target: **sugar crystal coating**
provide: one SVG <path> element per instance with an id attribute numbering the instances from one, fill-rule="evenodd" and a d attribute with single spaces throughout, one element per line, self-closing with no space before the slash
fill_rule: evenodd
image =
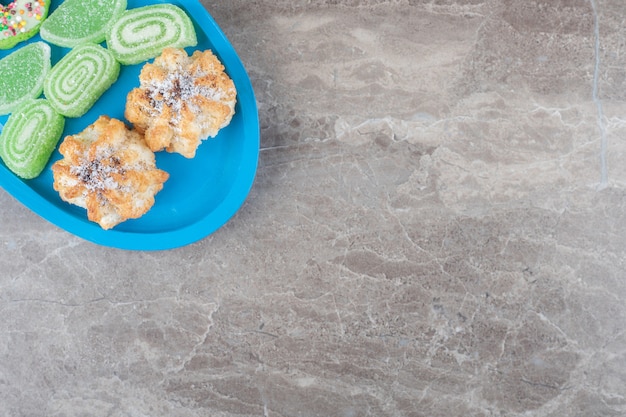
<path id="1" fill-rule="evenodd" d="M 44 93 L 58 112 L 68 117 L 79 117 L 85 114 L 105 91 L 118 79 L 120 68 L 119 63 L 115 60 L 110 51 L 98 45 L 92 44 L 84 44 L 73 49 L 58 62 L 54 66 L 48 74 L 44 81 Z"/>
<path id="2" fill-rule="evenodd" d="M 0 114 L 6 114 L 10 113 L 17 107 L 27 100 L 37 98 L 42 92 L 44 79 L 51 67 L 50 56 L 51 52 L 49 46 L 43 42 L 36 42 L 25 46 L 11 53 L 0 61 L 0 95 Z"/>
<path id="3" fill-rule="evenodd" d="M 197 45 L 197 39 L 193 23 L 184 10 L 177 6 L 170 4 L 155 4 L 125 11 L 112 26 L 107 35 L 107 47 L 111 50 L 118 61 L 123 64 L 128 65 L 136 64 L 157 56 L 167 47 L 178 48 L 188 47 Z"/>
<path id="4" fill-rule="evenodd" d="M 65 119 L 57 113 L 47 100 L 42 99 L 28 101 L 19 106 L 9 118 L 0 135 L 0 156 L 7 167 L 17 175 L 25 179 L 31 179 L 37 177 L 45 167 L 61 136 L 65 125 Z"/>
<path id="5" fill-rule="evenodd" d="M 106 32 L 113 23 L 127 7 L 127 0 L 65 0 L 50 15 L 41 26 L 40 30 L 41 38 L 55 45 L 70 48 L 86 43 L 99 43 L 105 40 Z"/>

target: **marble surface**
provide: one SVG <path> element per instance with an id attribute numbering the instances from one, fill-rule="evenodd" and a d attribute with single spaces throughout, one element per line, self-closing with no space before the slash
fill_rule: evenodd
<path id="1" fill-rule="evenodd" d="M 254 83 L 262 126 L 259 172 L 247 203 L 226 226 L 196 244 L 165 252 L 131 252 L 96 246 L 64 232 L 30 212 L 0 190 L 0 416 L 216 417 L 369 416 L 585 417 L 626 415 L 626 30 L 626 7 L 618 0 L 204 0 L 205 5 L 237 49 Z"/>

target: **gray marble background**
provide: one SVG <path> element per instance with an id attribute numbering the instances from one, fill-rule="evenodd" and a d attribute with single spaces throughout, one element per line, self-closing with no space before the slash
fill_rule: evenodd
<path id="1" fill-rule="evenodd" d="M 165 252 L 131 252 L 96 246 L 41 220 L 0 189 L 0 416 L 216 417 L 369 416 L 585 417 L 626 415 L 626 24 L 626 5 L 620 0 L 298 0 L 204 0 L 204 4 L 236 48 L 254 84 L 262 127 L 259 170 L 251 195 L 236 216 L 220 230 L 196 244 Z"/>

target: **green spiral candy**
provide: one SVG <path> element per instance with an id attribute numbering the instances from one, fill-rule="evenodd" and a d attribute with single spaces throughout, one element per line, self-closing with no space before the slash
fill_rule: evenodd
<path id="1" fill-rule="evenodd" d="M 0 135 L 0 156 L 8 168 L 18 176 L 25 179 L 31 179 L 36 177 L 42 172 L 50 158 L 63 132 L 65 121 L 64 117 L 55 110 L 46 99 L 28 100 L 17 108 L 8 119 Z"/>
<path id="2" fill-rule="evenodd" d="M 125 65 L 133 65 L 157 56 L 167 47 L 182 48 L 197 45 L 197 39 L 193 23 L 184 10 L 172 4 L 156 4 L 127 10 L 115 21 L 107 34 L 107 47 L 111 50 L 118 61 Z"/>
<path id="3" fill-rule="evenodd" d="M 56 64 L 48 74 L 44 81 L 44 94 L 58 112 L 66 117 L 79 117 L 85 114 L 105 91 L 116 81 L 119 75 L 120 66 L 113 56 L 110 51 L 98 45 L 92 44 L 84 44 L 73 49 Z"/>

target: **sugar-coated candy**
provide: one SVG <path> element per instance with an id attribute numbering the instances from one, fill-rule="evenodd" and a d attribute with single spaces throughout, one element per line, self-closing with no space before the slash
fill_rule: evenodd
<path id="1" fill-rule="evenodd" d="M 50 55 L 51 55 L 50 47 L 45 42 L 35 42 L 20 48 L 0 60 L 0 94 L 0 115 L 8 114 L 21 104 L 27 100 L 39 97 L 42 91 L 44 79 L 51 67 Z"/>
<path id="2" fill-rule="evenodd" d="M 109 50 L 95 44 L 84 44 L 73 49 L 52 67 L 44 81 L 44 94 L 58 112 L 68 117 L 79 117 L 85 114 L 105 91 L 116 81 L 119 75 L 120 66 Z"/>
<path id="3" fill-rule="evenodd" d="M 166 47 L 183 48 L 197 45 L 197 38 L 193 23 L 184 10 L 177 6 L 170 4 L 156 4 L 127 10 L 114 22 L 107 34 L 107 47 L 111 50 L 118 61 L 125 65 L 137 64 L 141 62 L 158 56 Z"/>
<path id="4" fill-rule="evenodd" d="M 0 156 L 7 167 L 18 176 L 25 179 L 31 179 L 36 177 L 42 172 L 50 158 L 63 132 L 66 119 L 56 111 L 46 99 L 36 99 L 27 101 L 17 108 L 8 119 L 0 135 Z"/>
<path id="5" fill-rule="evenodd" d="M 85 43 L 99 43 L 104 41 L 107 31 L 113 23 L 127 7 L 127 0 L 64 0 L 49 16 L 40 27 L 41 38 L 57 46 L 72 48 Z"/>

